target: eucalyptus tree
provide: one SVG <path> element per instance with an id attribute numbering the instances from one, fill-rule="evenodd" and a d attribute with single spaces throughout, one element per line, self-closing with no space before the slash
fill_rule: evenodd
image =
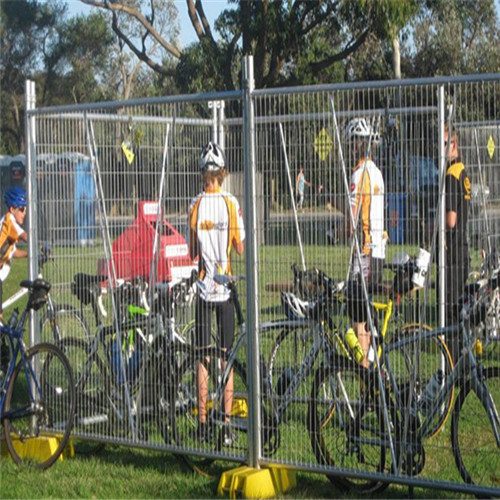
<path id="1" fill-rule="evenodd" d="M 158 28 L 166 26 L 158 23 L 156 13 L 162 1 L 156 0 L 141 1 L 79 0 L 84 3 L 113 13 L 113 30 L 135 55 L 163 77 L 175 76 L 179 89 L 186 91 L 235 89 L 240 85 L 240 63 L 243 54 L 252 54 L 254 58 L 256 86 L 260 88 L 284 85 L 336 80 L 343 77 L 342 63 L 359 49 L 371 34 L 394 37 L 406 18 L 408 5 L 414 4 L 417 0 L 391 0 L 389 8 L 381 8 L 379 0 L 235 0 L 228 2 L 229 7 L 223 11 L 212 26 L 205 13 L 203 0 L 186 0 L 188 15 L 198 42 L 182 48 L 173 36 L 162 36 Z M 126 19 L 136 25 L 141 35 L 134 38 L 125 36 L 122 26 Z M 148 54 L 144 39 L 153 40 L 163 49 L 152 56 Z M 172 66 L 172 59 L 179 64 Z"/>

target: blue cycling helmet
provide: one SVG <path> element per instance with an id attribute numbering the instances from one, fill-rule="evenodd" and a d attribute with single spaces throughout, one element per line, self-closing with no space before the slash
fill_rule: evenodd
<path id="1" fill-rule="evenodd" d="M 4 200 L 8 208 L 12 207 L 17 208 L 26 206 L 27 202 L 25 189 L 17 187 L 12 188 L 8 189 L 4 192 Z"/>

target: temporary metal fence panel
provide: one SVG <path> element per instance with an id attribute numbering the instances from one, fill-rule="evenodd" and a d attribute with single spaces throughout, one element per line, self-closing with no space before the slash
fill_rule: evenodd
<path id="1" fill-rule="evenodd" d="M 325 473 L 338 484 L 360 489 L 376 489 L 382 481 L 472 490 L 484 487 L 499 489 L 500 453 L 487 421 L 474 412 L 482 403 L 471 404 L 469 424 L 461 412 L 457 433 L 466 469 L 479 470 L 475 485 L 465 485 L 458 471 L 451 437 L 453 400 L 443 402 L 422 437 L 419 433 L 426 420 L 421 391 L 436 372 L 451 373 L 447 348 L 418 325 L 427 324 L 431 330 L 445 324 L 442 263 L 437 250 L 444 244 L 445 124 L 457 129 L 459 150 L 471 180 L 471 204 L 468 235 L 472 271 L 481 271 L 480 248 L 494 249 L 498 243 L 499 165 L 499 75 L 480 77 L 352 84 L 254 91 L 246 82 L 241 92 L 30 110 L 35 124 L 28 137 L 34 160 L 30 170 L 35 186 L 38 243 L 50 243 L 53 259 L 43 267 L 43 276 L 53 283 L 52 298 L 67 314 L 61 332 L 77 373 L 86 373 L 75 436 L 164 449 L 179 453 L 200 468 L 206 466 L 208 457 L 288 466 Z M 186 258 L 186 225 L 189 202 L 201 189 L 198 157 L 201 145 L 212 139 L 224 146 L 230 174 L 223 185 L 239 199 L 247 223 L 247 257 L 234 257 L 233 272 L 253 281 L 236 283 L 248 324 L 257 328 L 248 332 L 252 348 L 249 367 L 245 339 L 236 354 L 232 426 L 236 439 L 225 442 L 217 436 L 197 436 L 198 407 L 198 366 L 200 358 L 210 371 L 208 408 L 222 407 L 223 391 L 217 388 L 221 367 L 214 350 L 202 355 L 168 342 L 173 332 L 189 344 L 195 335 L 193 301 L 180 289 L 173 317 L 166 312 L 165 284 L 188 278 L 195 263 Z M 343 334 L 353 325 L 347 310 L 347 286 L 337 294 L 324 286 L 325 275 L 335 283 L 349 283 L 363 250 L 362 219 L 353 239 L 346 228 L 353 169 L 361 159 L 345 136 L 346 125 L 354 118 L 364 118 L 372 127 L 364 151 L 382 171 L 384 182 L 372 196 L 384 196 L 385 263 L 428 251 L 432 262 L 420 289 L 413 290 L 412 273 L 395 280 L 395 270 L 385 269 L 376 296 L 377 305 L 364 316 L 375 350 L 383 345 L 388 358 L 376 358 L 369 373 L 355 364 Z M 474 331 L 482 343 L 482 362 L 487 367 L 500 365 L 497 310 L 489 312 L 486 329 Z M 306 302 L 299 307 L 309 319 L 290 317 L 290 292 Z M 214 432 L 231 427 L 222 413 L 213 410 Z M 298 198 L 297 176 L 302 165 L 306 181 L 303 201 Z M 92 305 L 101 292 L 108 315 L 104 318 Z M 366 303 L 367 283 L 361 279 L 357 288 L 359 303 Z M 50 321 L 41 328 L 41 339 L 51 339 L 54 334 Z M 256 418 L 258 434 L 247 435 L 249 414 Z M 141 290 L 148 296 L 149 313 L 140 309 Z M 121 327 L 123 318 L 136 318 L 137 328 Z M 402 297 L 381 293 L 398 286 Z M 500 387 L 491 385 L 498 408 Z M 160 296 L 162 311 L 152 306 Z M 454 388 L 460 401 L 460 381 Z M 403 343 L 387 349 L 398 338 Z"/>

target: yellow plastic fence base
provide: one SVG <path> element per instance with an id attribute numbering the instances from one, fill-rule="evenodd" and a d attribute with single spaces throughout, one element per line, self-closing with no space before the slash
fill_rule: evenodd
<path id="1" fill-rule="evenodd" d="M 261 469 L 256 469 L 246 466 L 240 467 L 223 473 L 219 482 L 218 489 L 218 496 L 227 496 L 232 499 L 240 498 L 257 499 L 261 499 L 274 498 L 284 493 L 296 485 L 296 472 L 293 470 L 273 466 Z"/>
<path id="2" fill-rule="evenodd" d="M 23 442 L 17 439 L 13 440 L 14 447 L 19 456 L 23 458 L 32 458 L 37 462 L 41 462 L 49 458 L 55 451 L 58 447 L 60 442 L 60 438 L 56 436 L 40 436 L 40 437 L 28 439 Z M 72 437 L 70 438 L 66 447 L 58 458 L 58 460 L 62 460 L 66 458 L 71 458 L 75 455 Z M 2 440 L 0 450 L 2 456 L 10 456 L 6 444 L 4 440 Z"/>

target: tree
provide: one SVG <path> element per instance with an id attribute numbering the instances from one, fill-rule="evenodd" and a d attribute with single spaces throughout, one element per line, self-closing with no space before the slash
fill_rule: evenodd
<path id="1" fill-rule="evenodd" d="M 260 88 L 300 83 L 304 74 L 305 80 L 316 81 L 336 73 L 335 66 L 357 50 L 372 32 L 380 32 L 387 24 L 377 22 L 382 12 L 387 18 L 387 12 L 378 8 L 379 0 L 291 0 L 287 1 L 251 0 L 233 0 L 235 7 L 224 10 L 215 23 L 215 29 L 221 36 L 217 41 L 204 12 L 202 0 L 186 0 L 189 17 L 199 42 L 181 50 L 172 38 L 164 38 L 158 30 L 155 15 L 158 0 L 150 0 L 147 4 L 147 13 L 140 2 L 133 0 L 114 1 L 108 0 L 79 0 L 83 3 L 114 13 L 114 31 L 137 57 L 144 61 L 156 72 L 165 76 L 171 76 L 176 69 L 163 61 L 172 57 L 180 63 L 177 69 L 177 82 L 183 86 L 183 90 L 198 90 L 201 83 L 205 90 L 230 90 L 239 87 L 239 67 L 242 55 L 252 53 L 254 58 L 256 86 Z M 165 57 L 152 57 L 147 53 L 145 44 L 124 35 L 120 24 L 125 21 L 123 16 L 134 22 L 141 31 L 141 40 L 148 38 L 157 42 L 162 49 Z M 211 75 L 207 82 L 206 75 Z"/>
<path id="2" fill-rule="evenodd" d="M 50 50 L 53 34 L 59 18 L 63 15 L 64 9 L 59 3 L 52 2 L 42 5 L 32 0 L 21 0 L 14 2 L 2 0 L 0 6 L 2 21 L 0 28 L 0 35 L 2 42 L 2 49 L 0 57 L 0 67 L 1 129 L 1 151 L 8 153 L 18 153 L 23 150 L 24 140 L 24 123 L 23 116 L 25 80 L 30 77 L 42 66 L 45 55 Z"/>
<path id="3" fill-rule="evenodd" d="M 410 26 L 412 43 L 405 46 L 404 66 L 408 76 L 429 76 L 497 72 L 499 67 L 500 53 L 500 38 L 499 19 L 494 0 L 483 0 L 479 2 L 472 0 L 427 0 Z"/>

